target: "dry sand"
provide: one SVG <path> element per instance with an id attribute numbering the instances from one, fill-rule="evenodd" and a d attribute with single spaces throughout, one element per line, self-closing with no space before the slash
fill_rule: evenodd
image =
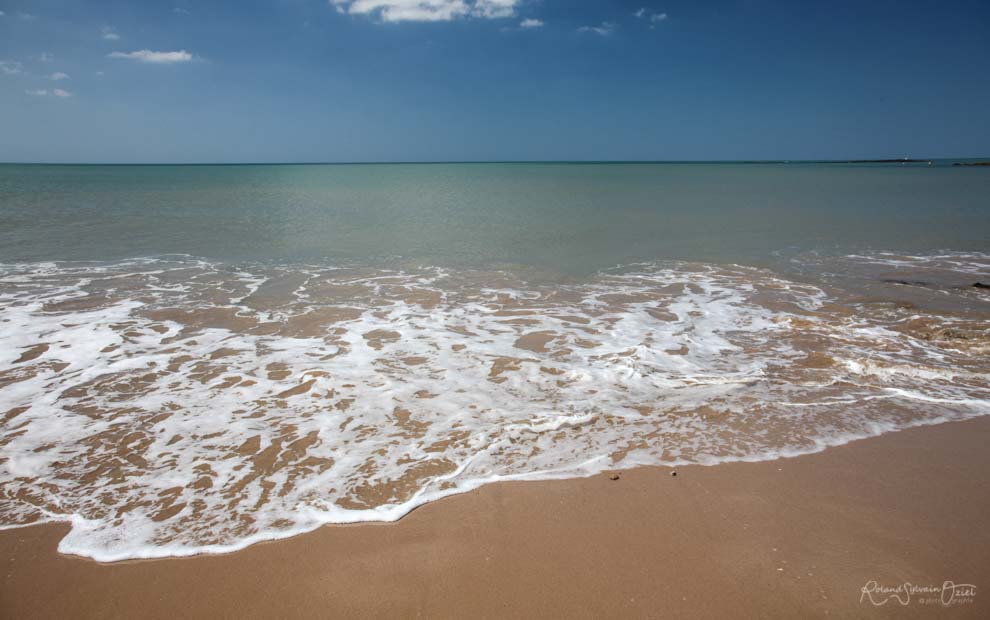
<path id="1" fill-rule="evenodd" d="M 832 449 L 816 455 L 762 463 L 680 468 L 673 478 L 669 469 L 648 468 L 579 480 L 498 484 L 425 506 L 397 523 L 331 527 L 291 539 L 257 546 L 232 555 L 103 565 L 55 552 L 66 526 L 48 525 L 0 532 L 0 557 L 4 564 L 0 611 L 2 618 L 67 617 L 77 618 L 428 617 L 781 617 L 915 617 L 990 618 L 990 418 L 905 431 Z M 862 598 L 861 588 L 872 580 L 888 587 L 903 583 L 940 586 L 946 581 L 976 585 L 975 598 L 958 595 L 950 608 L 924 603 L 916 593 L 904 607 L 892 598 L 882 607 Z"/>

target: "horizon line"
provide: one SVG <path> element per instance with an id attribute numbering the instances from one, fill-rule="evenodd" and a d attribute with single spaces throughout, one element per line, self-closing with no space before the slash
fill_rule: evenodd
<path id="1" fill-rule="evenodd" d="M 364 165 L 393 165 L 520 164 L 711 164 L 802 164 L 814 163 L 831 164 L 880 163 L 900 164 L 909 163 L 922 164 L 946 161 L 962 161 L 973 160 L 990 161 L 990 157 L 913 157 L 885 158 L 815 159 L 747 159 L 627 160 L 616 159 L 594 160 L 566 160 L 562 159 L 532 160 L 519 159 L 491 160 L 399 160 L 374 161 L 370 160 L 338 161 L 296 161 L 274 162 L 256 161 L 234 162 L 50 162 L 24 161 L 1 161 L 0 165 L 45 166 L 301 166 Z"/>

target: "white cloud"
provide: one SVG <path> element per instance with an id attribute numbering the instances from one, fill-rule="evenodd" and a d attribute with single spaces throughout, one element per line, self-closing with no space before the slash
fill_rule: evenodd
<path id="1" fill-rule="evenodd" d="M 54 60 L 54 55 L 49 52 L 43 52 L 38 56 L 38 60 L 42 62 L 50 62 Z"/>
<path id="2" fill-rule="evenodd" d="M 2 17 L 6 14 L 2 11 L 0 11 L 0 17 Z"/>
<path id="3" fill-rule="evenodd" d="M 184 50 L 167 52 L 152 51 L 147 49 L 130 52 L 113 52 L 107 56 L 111 58 L 131 59 L 146 63 L 159 64 L 169 64 L 187 62 L 193 60 L 193 55 Z"/>
<path id="4" fill-rule="evenodd" d="M 538 19 L 528 18 L 530 19 L 525 19 L 520 22 L 520 27 L 526 29 L 538 28 L 543 26 L 544 22 Z"/>
<path id="5" fill-rule="evenodd" d="M 36 15 L 24 12 L 21 12 L 17 14 L 19 18 L 26 21 L 33 21 L 36 19 Z"/>
<path id="6" fill-rule="evenodd" d="M 7 75 L 11 75 L 20 74 L 22 67 L 22 63 L 15 61 L 0 61 L 0 74 Z"/>
<path id="7" fill-rule="evenodd" d="M 174 9 L 173 7 L 173 13 L 179 15 L 187 15 L 190 13 L 187 9 L 179 7 L 175 7 Z"/>
<path id="8" fill-rule="evenodd" d="M 515 8 L 522 0 L 329 0 L 330 4 L 336 8 L 338 12 L 354 15 L 375 15 L 384 22 L 419 21 L 450 21 L 457 18 L 474 17 L 486 19 L 507 18 L 515 15 Z"/>
<path id="9" fill-rule="evenodd" d="M 50 94 L 59 98 L 68 98 L 73 96 L 71 92 L 57 88 L 49 91 L 45 89 L 27 90 L 23 91 L 30 96 L 42 97 L 47 96 Z"/>
<path id="10" fill-rule="evenodd" d="M 495 18 L 507 18 L 515 15 L 515 6 L 519 4 L 519 0 L 475 0 L 473 8 L 472 14 L 480 17 L 492 19 Z"/>
<path id="11" fill-rule="evenodd" d="M 70 77 L 68 74 L 61 72 L 55 72 L 49 76 L 50 80 L 57 81 L 67 79 Z"/>
<path id="12" fill-rule="evenodd" d="M 652 25 L 665 20 L 668 18 L 667 13 L 652 13 L 647 15 L 647 8 L 641 8 L 636 11 L 633 14 L 636 18 L 641 19 L 648 16 L 649 21 Z M 652 30 L 653 25 L 649 26 Z"/>
<path id="13" fill-rule="evenodd" d="M 609 36 L 616 28 L 616 24 L 611 22 L 602 22 L 600 26 L 585 26 L 578 28 L 578 33 L 592 33 L 603 36 Z"/>
<path id="14" fill-rule="evenodd" d="M 101 35 L 104 40 L 113 41 L 119 40 L 120 36 L 114 31 L 114 29 L 108 26 L 106 26 L 101 29 Z"/>

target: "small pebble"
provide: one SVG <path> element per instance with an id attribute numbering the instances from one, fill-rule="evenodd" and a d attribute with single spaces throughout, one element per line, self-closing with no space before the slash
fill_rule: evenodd
<path id="1" fill-rule="evenodd" d="M 618 474 L 614 473 L 610 474 L 609 474 L 608 478 L 613 481 L 619 480 L 620 478 L 620 476 Z"/>
<path id="2" fill-rule="evenodd" d="M 672 471 L 671 474 L 672 477 L 676 477 L 677 476 L 677 472 L 676 471 Z"/>

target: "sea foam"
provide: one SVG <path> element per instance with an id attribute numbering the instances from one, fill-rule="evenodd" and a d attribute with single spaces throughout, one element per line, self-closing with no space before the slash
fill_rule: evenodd
<path id="1" fill-rule="evenodd" d="M 610 468 L 763 460 L 797 455 L 907 427 L 990 414 L 987 315 L 934 313 L 870 302 L 757 269 L 693 264 L 636 265 L 571 283 L 538 284 L 508 272 L 212 264 L 183 256 L 105 264 L 32 264 L 3 266 L 0 276 L 0 522 L 8 527 L 55 520 L 72 524 L 59 550 L 104 561 L 233 551 L 261 540 L 285 537 L 331 523 L 395 520 L 425 502 L 501 480 L 549 479 L 591 475 Z"/>

